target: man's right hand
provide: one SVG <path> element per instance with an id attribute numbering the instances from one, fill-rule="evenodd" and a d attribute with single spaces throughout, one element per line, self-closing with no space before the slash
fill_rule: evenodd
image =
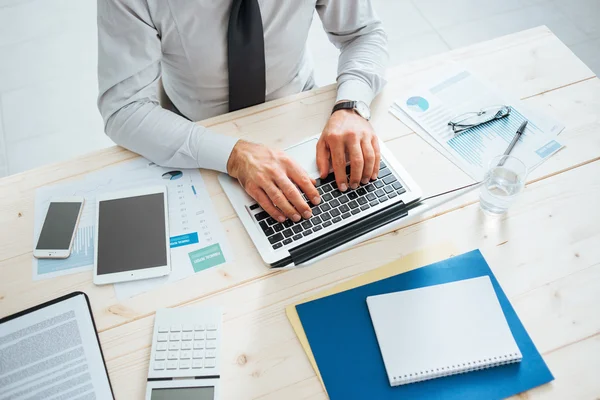
<path id="1" fill-rule="evenodd" d="M 320 198 L 314 182 L 302 168 L 283 151 L 271 149 L 262 145 L 239 140 L 234 147 L 227 164 L 228 174 L 239 181 L 249 195 L 257 201 L 263 209 L 279 222 L 285 221 L 286 216 L 297 223 L 302 217 L 309 219 L 312 215 L 311 208 L 304 200 L 296 185 L 305 193 L 307 198 L 314 204 L 320 204 Z"/>

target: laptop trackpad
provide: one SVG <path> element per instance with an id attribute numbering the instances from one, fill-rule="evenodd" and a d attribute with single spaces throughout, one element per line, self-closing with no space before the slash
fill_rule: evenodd
<path id="1" fill-rule="evenodd" d="M 318 140 L 316 137 L 307 141 L 286 149 L 285 152 L 290 156 L 304 168 L 311 178 L 316 178 L 319 176 L 319 173 L 316 162 L 316 147 Z"/>

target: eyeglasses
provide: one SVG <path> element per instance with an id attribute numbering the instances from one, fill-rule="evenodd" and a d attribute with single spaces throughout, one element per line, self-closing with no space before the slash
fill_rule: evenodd
<path id="1" fill-rule="evenodd" d="M 452 129 L 455 134 L 457 134 L 471 128 L 491 121 L 503 118 L 509 115 L 512 109 L 510 106 L 502 105 L 495 105 L 493 106 L 486 107 L 476 112 L 469 112 L 458 116 L 452 119 L 448 124 Z"/>

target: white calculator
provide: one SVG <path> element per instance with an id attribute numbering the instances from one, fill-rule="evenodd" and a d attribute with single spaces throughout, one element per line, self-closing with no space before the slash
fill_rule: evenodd
<path id="1" fill-rule="evenodd" d="M 219 357 L 222 313 L 220 309 L 187 307 L 175 309 L 161 309 L 156 312 L 146 394 L 146 400 L 183 399 L 217 400 L 219 391 L 218 384 L 220 376 Z"/>

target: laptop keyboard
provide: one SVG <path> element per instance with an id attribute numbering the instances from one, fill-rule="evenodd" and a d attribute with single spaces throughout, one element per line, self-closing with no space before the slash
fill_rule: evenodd
<path id="1" fill-rule="evenodd" d="M 348 189 L 345 193 L 338 190 L 334 173 L 329 174 L 325 179 L 317 179 L 316 187 L 321 197 L 321 203 L 317 206 L 307 201 L 312 210 L 313 217 L 295 222 L 289 219 L 281 223 L 274 219 L 265 211 L 258 212 L 254 216 L 274 249 L 283 247 L 328 227 L 339 223 L 353 215 L 362 213 L 379 204 L 387 201 L 406 192 L 406 190 L 383 161 L 381 160 L 378 178 L 365 185 L 360 185 L 356 190 Z M 252 204 L 249 209 L 255 210 L 261 207 L 257 204 Z M 347 165 L 346 174 L 350 174 L 350 167 Z M 305 194 L 303 199 L 307 200 Z"/>

